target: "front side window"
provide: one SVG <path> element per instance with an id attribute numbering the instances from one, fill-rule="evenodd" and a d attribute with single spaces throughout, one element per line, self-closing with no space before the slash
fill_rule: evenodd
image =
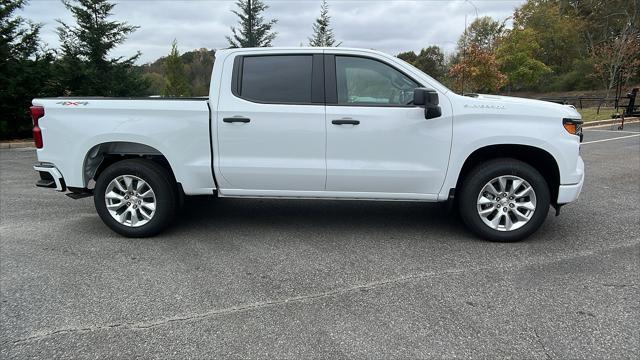
<path id="1" fill-rule="evenodd" d="M 336 56 L 336 73 L 338 104 L 345 105 L 410 105 L 413 99 L 413 90 L 419 86 L 416 82 L 392 67 L 376 60 L 365 58 L 346 56 Z"/>
<path id="2" fill-rule="evenodd" d="M 240 97 L 250 100 L 271 103 L 311 103 L 312 84 L 312 55 L 297 55 L 273 56 L 248 56 L 243 59 L 240 93 Z"/>

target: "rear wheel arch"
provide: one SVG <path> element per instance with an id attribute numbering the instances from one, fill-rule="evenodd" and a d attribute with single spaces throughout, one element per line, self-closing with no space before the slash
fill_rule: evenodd
<path id="1" fill-rule="evenodd" d="M 134 142 L 118 141 L 97 144 L 87 151 L 83 163 L 83 181 L 85 188 L 89 188 L 91 180 L 95 181 L 104 170 L 115 163 L 123 160 L 132 159 L 147 159 L 153 161 L 167 170 L 174 181 L 178 184 L 175 174 L 167 158 L 157 149 L 148 145 Z"/>
<path id="2" fill-rule="evenodd" d="M 554 156 L 546 150 L 535 146 L 514 144 L 499 144 L 482 147 L 476 150 L 467 157 L 458 175 L 456 186 L 456 194 L 467 176 L 474 168 L 483 163 L 494 159 L 505 158 L 510 158 L 524 162 L 536 169 L 545 179 L 548 185 L 552 204 L 556 205 L 560 181 L 560 172 L 558 164 Z"/>

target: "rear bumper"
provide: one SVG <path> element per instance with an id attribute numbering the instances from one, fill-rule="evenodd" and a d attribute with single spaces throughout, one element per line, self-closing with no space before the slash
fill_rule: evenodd
<path id="1" fill-rule="evenodd" d="M 580 193 L 582 189 L 584 182 L 585 173 L 584 172 L 584 163 L 581 157 L 578 158 L 577 172 L 581 174 L 580 181 L 576 184 L 564 185 L 560 185 L 558 195 L 557 204 L 564 204 L 572 202 L 578 199 Z"/>
<path id="2" fill-rule="evenodd" d="M 53 188 L 58 191 L 66 191 L 66 185 L 63 177 L 59 170 L 53 164 L 47 163 L 38 163 L 33 166 L 35 171 L 39 172 L 40 178 L 36 183 L 37 187 Z"/>

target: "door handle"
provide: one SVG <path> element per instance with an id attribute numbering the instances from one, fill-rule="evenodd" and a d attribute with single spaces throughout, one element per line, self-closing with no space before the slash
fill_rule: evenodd
<path id="1" fill-rule="evenodd" d="M 229 118 L 223 118 L 223 122 L 228 123 L 249 123 L 250 121 L 250 119 L 245 117 L 233 117 Z"/>
<path id="2" fill-rule="evenodd" d="M 338 119 L 336 120 L 332 120 L 332 124 L 339 125 L 356 125 L 360 124 L 360 122 L 359 120 L 349 119 Z"/>

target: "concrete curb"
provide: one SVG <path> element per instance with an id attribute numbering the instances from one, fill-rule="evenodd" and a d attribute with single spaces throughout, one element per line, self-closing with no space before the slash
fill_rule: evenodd
<path id="1" fill-rule="evenodd" d="M 605 125 L 621 124 L 621 119 L 616 119 L 600 120 L 598 121 L 586 122 L 583 124 L 583 128 L 592 127 L 594 126 Z M 635 117 L 631 117 L 629 118 L 625 118 L 625 125 L 630 123 L 634 123 L 640 121 L 640 118 Z"/>
<path id="2" fill-rule="evenodd" d="M 28 140 L 30 141 L 25 141 L 5 142 L 0 142 L 0 149 L 6 149 L 27 148 L 35 148 L 35 146 L 33 140 Z"/>

